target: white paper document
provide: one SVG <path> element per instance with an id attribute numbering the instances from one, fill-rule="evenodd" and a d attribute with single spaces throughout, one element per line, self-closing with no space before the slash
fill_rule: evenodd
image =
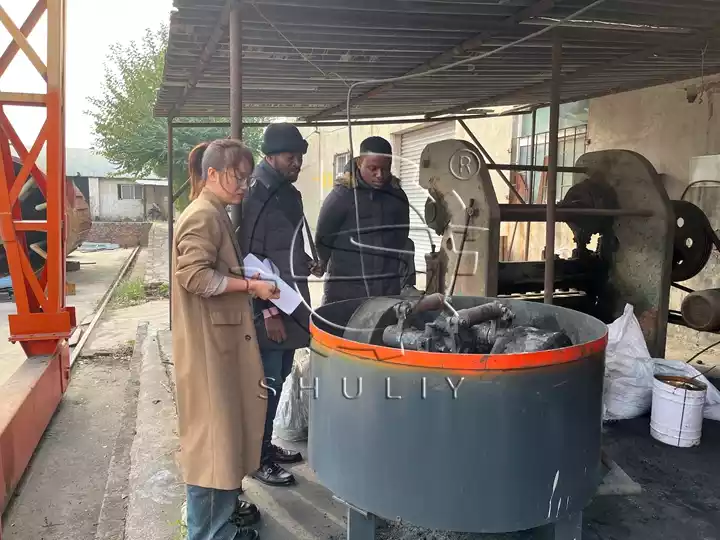
<path id="1" fill-rule="evenodd" d="M 253 254 L 248 254 L 244 259 L 245 276 L 249 278 L 259 273 L 261 279 L 274 282 L 280 291 L 280 297 L 270 301 L 279 309 L 287 314 L 292 314 L 301 302 L 303 297 L 290 285 L 280 278 L 278 270 L 268 258 L 262 261 Z"/>

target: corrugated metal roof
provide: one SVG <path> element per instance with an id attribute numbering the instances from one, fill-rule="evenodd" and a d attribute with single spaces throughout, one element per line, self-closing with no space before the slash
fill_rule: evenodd
<path id="1" fill-rule="evenodd" d="M 592 3 L 588 0 L 243 0 L 243 90 L 244 112 L 247 116 L 287 116 L 314 119 L 342 118 L 349 84 L 359 80 L 393 77 L 446 64 L 486 52 L 530 34 Z M 570 101 L 720 72 L 720 0 L 607 0 L 561 28 L 564 46 L 562 100 Z M 476 107 L 548 102 L 551 67 L 551 35 L 547 33 L 488 58 L 425 77 L 380 88 L 367 97 L 373 86 L 355 88 L 353 115 L 378 117 L 461 111 Z M 228 17 L 230 0 L 175 0 L 176 12 L 172 13 L 163 87 L 159 89 L 155 112 L 159 116 L 229 116 L 229 70 Z M 210 60 L 202 63 L 203 52 Z M 188 84 L 198 75 L 196 85 Z"/>

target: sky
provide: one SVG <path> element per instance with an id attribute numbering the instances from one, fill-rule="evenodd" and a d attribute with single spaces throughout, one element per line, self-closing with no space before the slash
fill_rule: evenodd
<path id="1" fill-rule="evenodd" d="M 118 42 L 125 44 L 141 38 L 146 28 L 157 29 L 163 22 L 168 23 L 173 0 L 67 0 L 66 47 L 66 146 L 70 148 L 90 148 L 93 142 L 92 123 L 90 118 L 83 112 L 89 108 L 88 97 L 100 95 L 104 72 L 103 64 L 112 44 Z M 21 50 L 0 80 L 0 92 L 45 92 L 45 83 Z M 44 108 L 6 107 L 6 112 L 28 149 L 33 142 L 45 118 Z M 47 19 L 45 14 L 28 38 L 42 60 L 46 63 Z M 35 0 L 11 1 L 2 5 L 19 28 L 34 5 Z M 0 52 L 4 51 L 10 40 L 8 32 L 0 25 Z"/>

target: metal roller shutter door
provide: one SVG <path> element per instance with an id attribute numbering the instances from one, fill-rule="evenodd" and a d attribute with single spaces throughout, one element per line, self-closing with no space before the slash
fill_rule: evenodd
<path id="1" fill-rule="evenodd" d="M 421 154 L 425 147 L 432 142 L 455 138 L 455 125 L 453 121 L 427 127 L 401 134 L 399 174 L 403 188 L 407 195 L 410 203 L 410 223 L 411 227 L 410 236 L 415 245 L 415 260 L 416 270 L 424 272 L 426 268 L 424 254 L 431 252 L 431 241 L 427 231 L 422 229 L 425 227 L 424 210 L 428 192 L 419 185 L 419 170 Z M 441 239 L 434 231 L 429 230 L 437 252 Z"/>

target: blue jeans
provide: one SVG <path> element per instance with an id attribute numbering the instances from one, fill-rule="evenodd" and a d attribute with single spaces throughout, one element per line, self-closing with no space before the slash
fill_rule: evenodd
<path id="1" fill-rule="evenodd" d="M 234 540 L 238 534 L 238 527 L 231 523 L 230 519 L 236 508 L 238 497 L 242 490 L 234 490 L 228 491 L 187 485 L 187 525 L 188 533 L 187 540 Z"/>
<path id="2" fill-rule="evenodd" d="M 295 350 L 275 350 L 268 349 L 260 351 L 264 369 L 265 381 L 265 385 L 270 388 L 267 390 L 268 400 L 263 442 L 262 458 L 264 462 L 269 456 L 268 451 L 272 442 L 273 424 L 276 413 L 283 384 L 290 373 L 292 368 Z"/>

